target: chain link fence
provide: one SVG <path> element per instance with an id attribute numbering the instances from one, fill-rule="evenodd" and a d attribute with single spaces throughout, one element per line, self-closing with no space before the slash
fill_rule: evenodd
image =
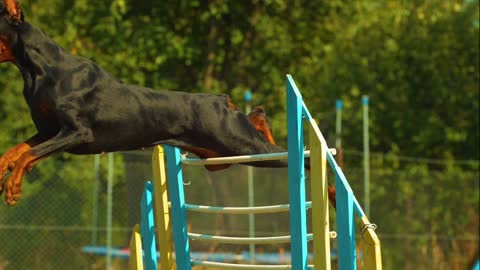
<path id="1" fill-rule="evenodd" d="M 478 162 L 464 164 L 448 163 L 433 164 L 417 160 L 406 161 L 393 156 L 373 156 L 371 162 L 371 209 L 370 220 L 378 225 L 377 232 L 381 240 L 384 269 L 466 269 L 478 255 L 479 230 L 479 181 Z M 106 154 L 99 157 L 100 166 L 95 166 L 95 156 L 59 155 L 39 163 L 24 179 L 22 198 L 16 207 L 0 206 L 0 269 L 30 270 L 65 269 L 106 269 L 107 261 L 104 253 L 88 253 L 81 251 L 87 246 L 105 247 L 107 243 L 108 162 Z M 116 153 L 114 157 L 112 192 L 112 246 L 120 251 L 128 247 L 131 229 L 134 224 L 139 223 L 139 202 L 145 181 L 151 179 L 151 151 Z M 190 203 L 206 205 L 231 206 L 248 206 L 247 170 L 245 166 L 234 166 L 230 169 L 209 174 L 203 167 L 187 167 L 184 172 L 186 200 Z M 287 169 L 254 168 L 255 206 L 288 203 Z M 201 213 L 187 213 L 191 232 L 235 236 L 249 236 L 248 216 L 238 215 L 212 215 Z M 289 230 L 289 218 L 287 213 L 255 215 L 255 236 L 287 235 Z M 347 151 L 345 155 L 345 173 L 359 201 L 363 204 L 363 176 L 361 156 Z M 238 254 L 248 250 L 248 246 L 210 245 L 193 241 L 190 248 L 197 252 L 224 252 Z M 257 254 L 279 253 L 278 262 L 288 256 L 281 256 L 290 250 L 288 245 L 256 245 Z M 115 255 L 112 264 L 114 270 L 128 269 L 128 259 Z M 334 211 L 331 211 L 331 229 L 335 229 Z M 336 250 L 336 240 L 332 240 L 332 251 Z M 331 174 L 329 180 L 333 182 Z"/>

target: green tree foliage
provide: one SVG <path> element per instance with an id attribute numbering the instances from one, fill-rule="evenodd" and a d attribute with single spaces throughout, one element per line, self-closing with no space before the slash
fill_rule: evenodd
<path id="1" fill-rule="evenodd" d="M 343 142 L 346 149 L 347 174 L 358 196 L 362 201 L 361 173 L 356 170 L 362 162 L 356 155 L 362 144 L 360 96 L 367 93 L 371 101 L 371 150 L 382 154 L 372 158 L 372 183 L 372 217 L 387 234 L 423 232 L 434 235 L 443 233 L 449 237 L 468 234 L 478 237 L 478 169 L 480 132 L 479 113 L 479 1 L 404 1 L 364 0 L 360 1 L 278 0 L 209 1 L 191 0 L 142 1 L 124 0 L 26 0 L 21 2 L 26 19 L 44 31 L 69 52 L 91 58 L 112 74 L 126 82 L 161 89 L 230 94 L 241 109 L 244 105 L 243 96 L 245 89 L 252 90 L 254 103 L 264 105 L 271 119 L 274 133 L 281 145 L 286 143 L 285 74 L 293 75 L 313 115 L 320 121 L 322 131 L 333 143 L 334 101 L 340 97 L 344 102 Z M 91 194 L 93 158 L 59 155 L 41 163 L 28 178 L 20 205 L 11 209 L 0 209 L 0 224 L 90 225 L 92 199 L 81 194 Z M 23 99 L 21 76 L 13 65 L 1 64 L 0 69 L 0 151 L 4 151 L 35 133 L 26 104 Z M 453 242 L 456 248 L 448 249 L 432 240 L 413 240 L 389 245 L 384 251 L 386 270 L 404 264 L 405 269 L 415 269 L 415 265 L 405 261 L 405 257 L 425 256 L 438 257 L 437 269 L 446 269 L 453 265 L 466 265 L 465 261 L 454 259 L 465 249 L 474 249 L 461 242 Z M 39 269 L 39 257 L 43 259 L 45 269 L 61 269 L 61 263 L 44 262 L 51 259 L 49 253 L 63 247 L 64 259 L 72 257 L 79 269 L 85 269 L 87 262 L 75 257 L 78 250 L 59 245 L 38 249 L 40 241 L 32 234 L 1 255 L 12 261 L 22 261 L 24 269 Z M 447 160 L 441 163 L 405 162 L 397 156 L 405 156 Z M 74 201 L 75 216 L 61 216 L 65 200 Z M 40 198 L 46 196 L 51 198 L 48 209 L 40 209 Z M 125 193 L 123 180 L 117 180 L 114 187 L 117 193 Z M 118 209 L 116 224 L 122 226 L 126 214 Z M 273 184 L 260 184 L 256 189 L 267 194 Z M 79 237 L 71 236 L 68 242 L 85 244 Z M 454 160 L 477 160 L 458 165 Z M 2 234 L 3 243 L 15 242 Z M 124 165 L 119 159 L 116 165 L 120 172 Z M 123 171 L 115 179 L 123 179 Z M 37 208 L 35 216 L 28 212 Z M 64 238 L 51 232 L 52 237 Z"/>

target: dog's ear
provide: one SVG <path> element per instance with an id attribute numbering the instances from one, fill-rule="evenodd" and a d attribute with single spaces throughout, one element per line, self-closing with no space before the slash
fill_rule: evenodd
<path id="1" fill-rule="evenodd" d="M 3 8 L 4 8 L 6 12 L 5 19 L 10 23 L 12 23 L 16 25 L 24 23 L 24 19 L 22 11 L 17 0 L 3 0 Z"/>

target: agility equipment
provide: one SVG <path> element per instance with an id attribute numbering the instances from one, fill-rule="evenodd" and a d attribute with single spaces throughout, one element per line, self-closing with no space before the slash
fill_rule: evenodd
<path id="1" fill-rule="evenodd" d="M 336 237 L 338 242 L 338 269 L 343 270 L 357 270 L 357 252 L 354 216 L 359 217 L 362 225 L 359 229 L 361 236 L 361 259 L 364 269 L 382 270 L 380 242 L 375 232 L 376 225 L 371 224 L 354 195 L 352 190 L 345 176 L 333 157 L 335 151 L 329 149 L 324 138 L 315 121 L 310 114 L 292 77 L 287 74 L 288 153 L 281 153 L 245 156 L 203 159 L 193 159 L 181 157 L 179 149 L 167 145 L 155 147 L 153 158 L 153 184 L 147 181 L 141 204 L 142 218 L 140 226 L 134 226 L 130 248 L 130 269 L 147 270 L 168 269 L 190 270 L 192 266 L 213 267 L 217 269 L 319 269 L 331 270 L 331 259 L 330 240 Z M 211 164 L 220 164 L 282 159 L 288 158 L 289 204 L 254 207 L 224 207 L 186 204 L 183 187 L 182 164 L 192 166 Z M 188 232 L 186 216 L 186 211 L 199 211 L 212 213 L 245 214 L 257 214 L 290 211 L 290 235 L 270 237 L 231 237 L 193 233 Z M 291 243 L 291 265 L 264 265 L 238 264 L 210 261 L 192 260 L 189 242 L 192 240 L 239 244 Z M 336 190 L 336 232 L 330 231 L 328 199 L 327 164 L 334 171 Z M 310 155 L 311 202 L 306 202 L 304 160 L 305 155 Z M 305 151 L 303 139 L 303 118 L 308 126 L 310 137 L 310 151 Z M 312 215 L 312 233 L 307 233 L 306 209 L 311 207 Z M 309 252 L 307 246 L 307 241 L 313 241 L 313 265 L 309 265 Z M 157 244 L 159 248 L 160 260 L 157 260 Z"/>

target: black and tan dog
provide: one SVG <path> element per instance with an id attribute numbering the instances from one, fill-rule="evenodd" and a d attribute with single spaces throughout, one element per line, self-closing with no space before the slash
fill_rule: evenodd
<path id="1" fill-rule="evenodd" d="M 91 61 L 82 57 L 70 55 L 42 32 L 24 20 L 22 12 L 16 0 L 4 0 L 0 5 L 0 62 L 12 62 L 19 68 L 24 80 L 24 96 L 31 112 L 32 119 L 38 131 L 36 135 L 6 152 L 0 159 L 0 182 L 5 177 L 8 170 L 12 171 L 10 176 L 0 188 L 5 191 L 5 203 L 14 206 L 20 197 L 22 178 L 27 170 L 40 160 L 54 153 L 62 151 L 74 154 L 95 154 L 105 152 L 132 150 L 159 144 L 169 144 L 194 153 L 201 158 L 281 152 L 286 151 L 275 144 L 263 111 L 260 106 L 251 114 L 247 116 L 238 111 L 226 95 L 195 94 L 173 91 L 160 91 L 123 83 Z M 286 167 L 286 161 L 261 161 L 247 164 L 252 166 L 269 167 Z M 208 166 L 211 171 L 228 167 L 224 165 Z"/>

